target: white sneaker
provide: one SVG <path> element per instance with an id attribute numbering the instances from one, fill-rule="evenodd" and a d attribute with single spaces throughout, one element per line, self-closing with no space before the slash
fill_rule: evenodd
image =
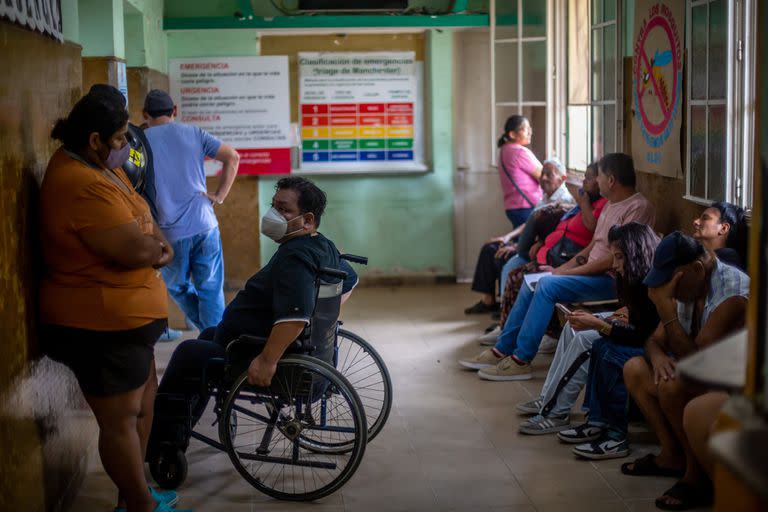
<path id="1" fill-rule="evenodd" d="M 471 358 L 459 360 L 459 363 L 462 367 L 475 370 L 479 370 L 485 368 L 495 367 L 501 359 L 494 354 L 491 349 L 485 349 L 479 354 Z"/>
<path id="2" fill-rule="evenodd" d="M 498 336 L 501 334 L 501 327 L 497 326 L 491 331 L 479 337 L 479 341 L 481 345 L 488 346 L 493 346 L 496 344 Z"/>
<path id="3" fill-rule="evenodd" d="M 539 346 L 538 353 L 544 354 L 548 354 L 555 353 L 558 343 L 558 339 L 548 335 L 544 335 Z"/>

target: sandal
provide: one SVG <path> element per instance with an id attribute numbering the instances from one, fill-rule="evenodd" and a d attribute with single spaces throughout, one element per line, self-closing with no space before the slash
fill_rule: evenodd
<path id="1" fill-rule="evenodd" d="M 649 454 L 632 462 L 621 464 L 621 472 L 626 475 L 635 476 L 656 476 L 681 478 L 684 474 L 684 470 L 675 469 L 662 467 L 657 464 L 653 454 Z"/>
<path id="2" fill-rule="evenodd" d="M 705 507 L 711 505 L 713 502 L 712 490 L 710 486 L 703 487 L 681 481 L 678 481 L 660 497 L 655 500 L 656 507 L 663 510 L 687 510 L 693 508 Z M 672 498 L 678 501 L 678 503 L 669 503 L 662 498 Z"/>

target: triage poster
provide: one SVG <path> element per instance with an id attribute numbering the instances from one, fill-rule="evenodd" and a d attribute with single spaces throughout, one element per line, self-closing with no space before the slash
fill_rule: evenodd
<path id="1" fill-rule="evenodd" d="M 420 67 L 415 60 L 415 52 L 340 52 L 318 53 L 302 52 L 298 54 L 299 80 L 299 103 L 301 146 L 300 170 L 326 170 L 332 172 L 348 172 L 357 170 L 384 171 L 424 170 L 421 142 L 421 110 L 418 78 Z"/>
<path id="2" fill-rule="evenodd" d="M 290 112 L 288 60 L 287 56 L 264 56 L 260 57 L 217 57 L 174 59 L 170 61 L 170 93 L 178 108 L 178 121 L 198 126 L 238 150 L 240 157 L 239 174 L 288 174 L 291 168 L 289 135 L 290 131 Z M 206 174 L 216 174 L 221 166 L 210 160 L 206 165 Z"/>

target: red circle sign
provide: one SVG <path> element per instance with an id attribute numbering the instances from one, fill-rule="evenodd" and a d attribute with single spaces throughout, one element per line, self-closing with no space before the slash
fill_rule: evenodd
<path id="1" fill-rule="evenodd" d="M 662 16 L 657 15 L 650 19 L 636 46 L 635 83 L 635 94 L 638 100 L 637 104 L 644 128 L 652 135 L 657 136 L 663 132 L 671 121 L 675 111 L 674 106 L 677 101 L 680 59 L 672 28 L 668 20 Z M 669 48 L 672 54 L 671 64 L 673 68 L 672 73 L 671 101 L 667 105 L 653 71 L 653 65 L 646 54 L 645 45 L 648 35 L 656 28 L 663 30 L 669 42 Z M 644 91 L 642 69 L 646 70 L 664 119 L 656 123 L 649 118 L 644 106 L 643 97 Z"/>

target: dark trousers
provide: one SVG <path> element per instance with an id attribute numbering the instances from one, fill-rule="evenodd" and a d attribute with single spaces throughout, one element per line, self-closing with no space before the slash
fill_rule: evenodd
<path id="1" fill-rule="evenodd" d="M 194 339 L 182 342 L 174 351 L 158 387 L 158 394 L 182 395 L 191 406 L 193 427 L 205 410 L 209 400 L 207 382 L 209 378 L 214 377 L 211 373 L 218 369 L 219 373 L 223 365 L 215 365 L 212 359 L 223 359 L 225 355 L 225 347 L 211 340 Z M 160 406 L 162 401 L 156 402 L 155 422 L 163 421 L 163 412 Z"/>
<path id="2" fill-rule="evenodd" d="M 501 269 L 506 261 L 512 257 L 514 253 L 505 255 L 502 259 L 494 256 L 500 245 L 498 242 L 483 244 L 478 256 L 471 289 L 476 292 L 495 296 L 496 292 L 496 282 L 500 276 Z"/>
<path id="3" fill-rule="evenodd" d="M 215 328 L 209 328 L 200 333 L 200 337 L 205 339 L 196 339 L 183 341 L 174 351 L 158 387 L 158 399 L 155 403 L 155 412 L 153 428 L 149 443 L 151 448 L 165 442 L 173 443 L 184 450 L 189 443 L 189 430 L 186 426 L 194 427 L 204 412 L 210 400 L 209 389 L 209 382 L 219 382 L 223 377 L 223 360 L 226 354 L 226 344 L 214 339 Z M 182 398 L 189 407 L 191 418 L 186 418 L 178 413 L 168 414 L 168 403 L 165 398 L 172 396 Z"/>
<path id="4" fill-rule="evenodd" d="M 533 211 L 533 207 L 529 208 L 508 209 L 504 211 L 508 219 L 513 225 L 513 227 L 517 227 L 525 222 Z"/>
<path id="5" fill-rule="evenodd" d="M 584 404 L 589 409 L 588 416 L 588 422 L 604 425 L 609 431 L 626 436 L 628 420 L 628 413 L 627 408 L 629 395 L 623 380 L 623 366 L 630 358 L 643 354 L 643 348 L 616 344 L 608 338 L 603 337 L 593 341 Z"/>

